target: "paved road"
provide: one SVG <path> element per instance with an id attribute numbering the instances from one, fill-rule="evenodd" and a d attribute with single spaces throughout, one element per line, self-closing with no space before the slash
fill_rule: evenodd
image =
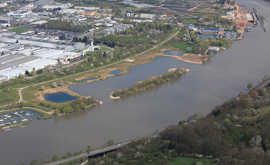
<path id="1" fill-rule="evenodd" d="M 60 160 L 58 161 L 45 164 L 43 165 L 57 165 L 72 161 L 77 159 L 89 157 L 93 157 L 100 154 L 107 153 L 111 151 L 114 151 L 121 148 L 122 147 L 123 147 L 131 142 L 132 141 L 127 141 L 129 142 L 126 142 L 110 146 L 105 148 L 92 151 L 89 154 L 87 153 L 86 152 L 79 155 L 70 157 L 66 159 Z"/>

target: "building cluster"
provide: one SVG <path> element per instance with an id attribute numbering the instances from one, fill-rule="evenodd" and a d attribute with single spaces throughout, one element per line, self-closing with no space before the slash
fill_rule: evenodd
<path id="1" fill-rule="evenodd" d="M 157 20 L 157 15 L 148 13 L 141 13 L 131 12 L 132 11 L 126 13 L 126 17 L 130 18 L 131 20 L 131 22 L 136 22 L 140 23 L 141 22 L 153 22 L 156 18 Z"/>
<path id="2" fill-rule="evenodd" d="M 41 5 L 40 4 L 36 2 L 37 3 L 32 2 L 13 11 L 9 11 L 6 15 L 1 17 L 0 21 L 0 23 L 2 19 L 5 23 L 0 25 L 4 26 L 8 26 L 20 24 L 37 25 L 43 24 L 47 23 L 48 20 L 53 20 L 58 19 L 72 21 L 79 23 L 86 23 L 88 22 L 86 20 L 90 17 L 98 16 L 96 15 L 99 8 L 93 7 L 85 7 L 73 6 L 72 4 L 68 3 L 56 3 Z"/>
<path id="3" fill-rule="evenodd" d="M 208 27 L 196 27 L 195 25 L 191 24 L 188 27 L 190 31 L 194 31 L 200 38 L 200 39 L 204 40 L 209 39 L 226 39 L 235 40 L 237 37 L 236 32 L 228 30 L 223 29 L 225 28 Z"/>
<path id="4" fill-rule="evenodd" d="M 35 26 L 42 25 L 47 23 L 51 20 L 58 20 L 67 22 L 71 22 L 76 25 L 88 25 L 94 27 L 99 26 L 110 27 L 114 27 L 116 31 L 121 31 L 126 28 L 127 25 L 123 25 L 115 20 L 112 20 L 112 9 L 102 9 L 98 7 L 80 6 L 75 6 L 70 3 L 60 3 L 54 2 L 50 0 L 46 0 L 52 3 L 45 3 L 44 5 L 34 1 L 31 1 L 25 5 L 21 7 L 16 10 L 9 11 L 4 15 L 0 17 L 0 26 L 4 27 L 8 27 L 18 25 L 28 25 Z"/>
<path id="5" fill-rule="evenodd" d="M 0 4 L 0 8 L 3 8 L 14 5 L 14 9 L 10 10 L 0 17 L 0 67 L 0 82 L 15 78 L 28 72 L 39 70 L 60 64 L 67 64 L 83 58 L 87 51 L 94 51 L 101 48 L 98 46 L 94 45 L 90 35 L 88 39 L 89 45 L 82 42 L 73 42 L 74 36 L 78 36 L 85 35 L 69 31 L 39 28 L 40 25 L 48 23 L 51 20 L 61 20 L 68 19 L 68 21 L 83 24 L 87 22 L 87 24 L 92 23 L 94 28 L 92 29 L 96 30 L 96 26 L 93 24 L 100 23 L 107 24 L 111 23 L 113 25 L 107 27 L 111 29 L 111 33 L 124 31 L 131 26 L 120 24 L 111 20 L 108 15 L 111 11 L 107 9 L 102 9 L 95 7 L 74 6 L 69 3 L 58 3 L 48 0 L 24 0 L 24 5 L 20 6 L 16 5 L 15 1 L 10 0 Z M 23 27 L 29 29 L 25 32 L 16 33 L 9 30 L 15 27 Z M 84 21 L 92 18 L 96 18 L 91 21 Z M 99 14 L 101 15 L 96 14 L 101 11 L 105 15 Z"/>
<path id="6" fill-rule="evenodd" d="M 74 43 L 70 41 L 64 40 L 59 40 L 52 37 L 45 36 L 41 34 L 33 34 L 29 32 L 25 34 L 16 34 L 12 32 L 2 32 L 0 35 L 1 40 L 0 41 L 0 81 L 7 80 L 17 77 L 21 75 L 24 75 L 26 71 L 30 72 L 59 64 L 59 63 L 66 64 L 72 61 L 82 58 L 83 54 L 82 52 L 85 50 L 86 46 L 84 43 Z M 95 47 L 94 45 L 90 45 L 90 47 Z M 87 48 L 91 51 L 92 49 Z"/>
<path id="7" fill-rule="evenodd" d="M 0 8 L 5 9 L 5 14 L 0 15 L 0 82 L 15 78 L 26 73 L 46 68 L 60 64 L 67 64 L 74 61 L 82 59 L 85 55 L 87 51 L 95 51 L 101 47 L 94 45 L 92 39 L 95 34 L 109 35 L 121 33 L 133 28 L 135 24 L 131 22 L 137 23 L 144 22 L 152 22 L 162 20 L 169 20 L 175 17 L 172 15 L 166 15 L 146 13 L 139 13 L 132 11 L 125 11 L 124 14 L 114 15 L 113 10 L 109 8 L 103 8 L 89 5 L 81 6 L 68 3 L 61 3 L 50 0 L 14 0 L 0 1 Z M 71 24 L 70 28 L 75 27 L 82 27 L 83 31 L 79 28 L 73 31 L 64 27 L 56 28 L 47 28 L 55 21 L 59 21 L 59 25 L 65 26 Z M 133 3 L 128 0 L 127 3 Z M 88 46 L 86 43 L 90 43 Z"/>
<path id="8" fill-rule="evenodd" d="M 134 26 L 130 24 L 115 24 L 111 27 L 109 27 L 103 30 L 103 33 L 106 35 L 114 34 L 123 32 L 127 30 L 128 29 L 132 28 Z"/>
<path id="9" fill-rule="evenodd" d="M 226 9 L 226 15 L 222 16 L 224 18 L 230 20 L 234 22 L 236 26 L 236 32 L 240 34 L 239 40 L 240 39 L 244 38 L 243 37 L 244 32 L 247 31 L 251 28 L 251 25 L 257 25 L 257 19 L 256 15 L 253 10 L 254 9 L 244 8 L 239 5 L 240 4 L 234 3 L 230 3 L 230 1 L 226 1 L 224 4 L 224 8 Z"/>

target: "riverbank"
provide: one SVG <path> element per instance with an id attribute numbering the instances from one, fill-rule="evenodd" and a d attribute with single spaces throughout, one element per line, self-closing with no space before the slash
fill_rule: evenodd
<path id="1" fill-rule="evenodd" d="M 245 89 L 241 88 L 246 86 L 245 82 L 251 82 L 256 81 L 268 72 L 261 72 L 267 69 L 268 55 L 263 53 L 255 57 L 253 54 L 255 50 L 253 51 L 254 47 L 248 47 L 246 43 L 253 43 L 253 37 L 256 41 L 261 37 L 259 32 L 259 38 L 255 38 L 258 34 L 249 33 L 251 40 L 247 39 L 239 44 L 233 45 L 233 48 L 226 51 L 224 56 L 218 56 L 214 58 L 212 62 L 207 65 L 189 65 L 193 71 L 182 81 L 169 87 L 165 87 L 158 91 L 154 98 L 152 94 L 147 94 L 144 96 L 128 99 L 120 104 L 116 103 L 115 104 L 107 103 L 103 106 L 82 116 L 60 121 L 51 125 L 52 121 L 47 121 L 42 125 L 26 127 L 26 131 L 31 130 L 36 130 L 40 127 L 45 127 L 46 129 L 42 135 L 41 140 L 50 146 L 54 145 L 65 146 L 61 149 L 54 149 L 54 152 L 48 156 L 42 156 L 41 150 L 38 154 L 32 153 L 28 160 L 38 159 L 42 160 L 51 158 L 54 154 L 61 155 L 68 151 L 73 152 L 78 151 L 85 148 L 88 144 L 92 146 L 103 145 L 107 140 L 103 140 L 102 137 L 110 137 L 116 139 L 124 138 L 135 136 L 143 136 L 158 129 L 162 128 L 168 125 L 175 124 L 179 120 L 185 119 L 193 113 L 209 113 L 208 110 L 216 105 L 232 97 L 237 93 Z M 48 140 L 46 134 L 56 134 L 60 137 L 59 132 L 64 135 L 60 138 L 66 138 L 71 142 L 66 147 L 64 142 L 55 140 L 52 142 Z M 115 84 L 110 81 L 100 87 L 92 85 L 88 88 L 97 88 L 97 91 L 101 91 L 104 88 L 109 88 Z M 260 59 L 264 59 L 256 65 L 250 61 Z M 79 129 L 84 131 L 79 131 L 82 136 L 78 139 L 76 133 Z M 247 47 L 248 53 L 242 51 L 243 47 Z M 152 72 L 149 69 L 144 67 L 144 71 Z M 223 61 L 230 61 L 230 66 Z M 77 130 L 71 133 L 66 130 Z M 246 70 L 249 70 L 249 75 L 246 74 Z M 18 133 L 13 133 L 17 136 L 21 135 Z M 140 76 L 144 72 L 139 72 Z M 162 66 L 159 65 L 155 70 Z M 170 121 L 163 124 L 164 121 Z M 100 135 L 99 130 L 103 133 Z M 174 63 L 169 66 L 176 65 Z M 134 78 L 138 74 L 132 76 Z M 147 105 L 143 104 L 147 101 Z M 36 137 L 32 133 L 31 136 Z M 81 90 L 86 90 L 86 87 Z M 237 63 L 235 61 L 242 61 Z"/>
<path id="2" fill-rule="evenodd" d="M 123 83 L 123 79 L 146 79 L 140 76 L 145 73 L 151 73 L 155 70 L 161 70 L 165 71 L 169 69 L 161 66 L 166 65 L 172 67 L 178 66 L 191 68 L 192 72 L 186 75 L 184 79 L 161 89 L 155 92 L 146 93 L 139 97 L 133 97 L 120 102 L 107 102 L 102 106 L 79 116 L 74 115 L 60 119 L 33 122 L 26 128 L 10 132 L 8 134 L 0 134 L 2 150 L 0 152 L 3 157 L 0 164 L 26 164 L 34 159 L 42 160 L 51 158 L 54 155 L 62 155 L 68 151 L 73 152 L 82 150 L 88 145 L 95 147 L 104 145 L 109 138 L 119 140 L 140 136 L 146 136 L 155 131 L 176 123 L 180 120 L 183 120 L 194 113 L 208 114 L 211 109 L 217 105 L 234 96 L 238 93 L 245 90 L 246 83 L 251 82 L 255 83 L 265 75 L 269 74 L 269 56 L 267 44 L 270 38 L 268 33 L 261 33 L 260 28 L 256 28 L 253 32 L 248 33 L 245 40 L 234 43 L 232 48 L 215 57 L 206 65 L 193 65 L 180 62 L 176 60 L 163 60 L 158 66 L 144 67 L 133 72 L 121 79 L 113 81 L 107 80 L 101 85 L 96 85 L 99 83 L 92 83 L 92 85 L 84 86 L 74 91 L 82 95 L 95 94 L 106 89 L 116 89 L 129 83 Z M 104 97 L 108 97 L 108 91 Z M 8 153 L 13 153 L 12 156 Z"/>
<path id="3" fill-rule="evenodd" d="M 22 108 L 11 108 L 8 110 L 1 110 L 0 113 L 0 131 L 10 131 L 12 127 L 13 128 L 16 127 L 20 127 L 28 125 L 32 120 L 41 119 L 46 119 L 51 118 L 51 114 L 49 114 L 44 111 L 39 109 L 35 109 L 30 107 L 26 107 Z"/>
<path id="4" fill-rule="evenodd" d="M 22 103 L 10 106 L 3 108 L 0 109 L 0 131 L 7 130 L 8 132 L 11 128 L 18 127 L 28 125 L 32 120 L 39 119 L 43 120 L 48 119 L 57 118 L 63 116 L 69 115 L 73 113 L 87 111 L 93 108 L 103 104 L 103 102 L 102 101 L 92 97 L 87 97 L 79 96 L 77 93 L 78 98 L 75 100 L 60 104 L 47 101 L 43 101 L 38 104 L 34 104 Z M 31 116 L 27 114 L 25 118 L 23 116 L 18 113 L 20 112 L 30 112 L 37 113 L 35 114 L 39 117 L 34 117 L 28 118 Z"/>
<path id="5" fill-rule="evenodd" d="M 204 117 L 198 114 L 190 116 L 188 119 L 180 121 L 177 125 L 171 126 L 150 136 L 142 138 L 130 140 L 126 143 L 117 143 L 108 148 L 110 149 L 115 146 L 117 147 L 107 154 L 106 146 L 104 149 L 94 150 L 88 153 L 85 152 L 78 156 L 71 156 L 63 160 L 57 160 L 47 165 L 54 165 L 58 162 L 65 163 L 72 163 L 84 162 L 88 158 L 87 165 L 104 163 L 123 162 L 126 164 L 137 162 L 144 164 L 150 159 L 157 164 L 161 162 L 165 162 L 170 164 L 188 161 L 188 165 L 198 163 L 214 165 L 231 160 L 232 157 L 224 156 L 224 151 L 235 150 L 235 147 L 241 147 L 241 150 L 235 151 L 240 155 L 245 155 L 246 150 L 256 155 L 267 154 L 268 151 L 264 149 L 269 140 L 263 141 L 269 138 L 264 132 L 268 125 L 265 125 L 265 121 L 269 123 L 270 111 L 269 103 L 270 93 L 270 82 L 268 77 L 246 93 L 241 93 L 237 96 L 217 107 L 209 114 Z M 253 161 L 251 156 L 242 158 L 237 157 L 233 161 L 243 161 L 248 162 Z M 264 126 L 260 130 L 250 123 L 256 123 Z M 211 139 L 213 134 L 221 137 L 217 139 Z M 106 152 L 106 159 L 100 156 Z M 205 145 L 212 147 L 210 148 L 204 148 Z M 260 157 L 259 159 L 265 159 L 265 157 Z M 226 152 L 226 155 L 231 152 Z M 256 162 L 258 157 L 256 156 Z"/>
<path id="6" fill-rule="evenodd" d="M 233 165 L 237 165 L 240 163 L 249 164 L 268 165 L 270 158 L 268 153 L 269 143 L 268 129 L 270 114 L 269 100 L 270 96 L 270 85 L 269 81 L 264 81 L 246 93 L 242 93 L 217 107 L 206 116 L 194 115 L 185 120 L 180 121 L 177 125 L 171 126 L 152 136 L 142 138 L 111 152 L 106 154 L 106 158 L 99 156 L 88 158 L 87 165 L 96 164 L 117 164 L 121 162 L 125 164 L 148 164 L 150 159 L 153 164 L 159 164 L 163 163 L 170 164 L 177 164 L 186 162 L 186 164 L 191 165 L 195 163 L 208 165 L 227 164 L 228 161 Z M 71 157 L 70 160 L 77 164 L 76 157 Z M 69 159 L 67 159 L 62 162 L 68 163 Z M 85 154 L 78 158 L 87 157 Z"/>
<path id="7" fill-rule="evenodd" d="M 182 29 L 179 36 L 173 40 L 170 41 L 167 46 L 166 51 L 178 51 L 184 54 L 177 56 L 173 55 L 163 54 L 163 52 L 159 52 L 160 54 L 185 62 L 195 64 L 203 64 L 211 59 L 215 55 L 220 54 L 221 50 L 227 49 L 231 47 L 233 41 L 243 40 L 246 32 L 254 30 L 258 22 L 263 26 L 263 17 L 258 17 L 255 9 L 249 9 L 245 8 L 237 3 L 235 3 L 228 1 L 220 8 L 220 13 L 225 13 L 218 16 L 222 23 L 212 25 L 194 24 L 190 24 Z"/>
<path id="8" fill-rule="evenodd" d="M 172 81 L 178 80 L 183 74 L 190 71 L 189 69 L 181 68 L 172 68 L 168 70 L 168 73 L 165 73 L 161 75 L 155 76 L 152 77 L 142 81 L 138 82 L 134 85 L 129 88 L 121 89 L 116 91 L 112 91 L 110 95 L 110 98 L 114 100 L 115 100 L 133 95 L 135 95 L 161 86 Z"/>

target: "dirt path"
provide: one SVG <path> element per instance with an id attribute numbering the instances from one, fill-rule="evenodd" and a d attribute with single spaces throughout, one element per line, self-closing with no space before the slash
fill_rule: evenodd
<path id="1" fill-rule="evenodd" d="M 20 103 L 24 102 L 23 95 L 23 90 L 27 87 L 21 87 L 23 88 L 19 88 L 18 91 L 19 99 L 18 103 Z"/>

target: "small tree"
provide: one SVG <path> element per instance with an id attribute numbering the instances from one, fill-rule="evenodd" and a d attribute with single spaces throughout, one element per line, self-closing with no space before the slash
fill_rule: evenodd
<path id="1" fill-rule="evenodd" d="M 27 69 L 25 72 L 25 75 L 30 76 L 31 76 L 31 74 Z"/>
<path id="2" fill-rule="evenodd" d="M 253 84 L 252 83 L 248 83 L 247 88 L 248 90 L 249 88 L 249 90 L 253 88 Z"/>
<path id="3" fill-rule="evenodd" d="M 31 161 L 30 165 L 39 165 L 39 162 L 36 160 L 32 160 L 34 161 Z"/>
<path id="4" fill-rule="evenodd" d="M 88 145 L 86 151 L 88 154 L 90 153 L 92 149 L 91 146 Z"/>
<path id="5" fill-rule="evenodd" d="M 52 157 L 52 161 L 56 161 L 60 159 L 57 157 L 59 156 L 55 155 Z"/>

